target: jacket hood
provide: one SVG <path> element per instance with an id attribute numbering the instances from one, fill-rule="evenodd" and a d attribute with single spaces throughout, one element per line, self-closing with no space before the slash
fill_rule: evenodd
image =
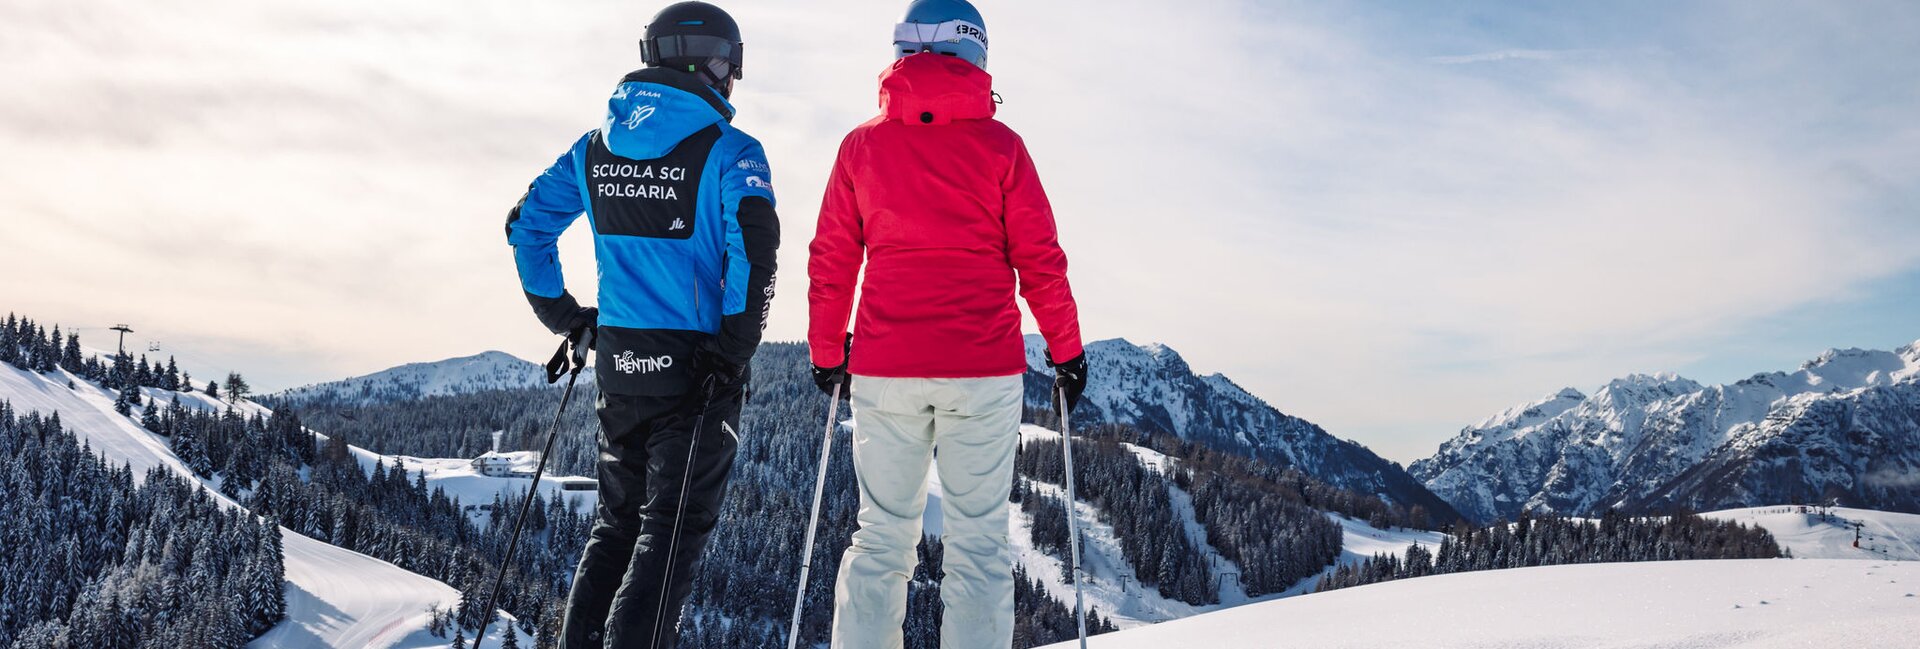
<path id="1" fill-rule="evenodd" d="M 882 113 L 886 118 L 914 125 L 941 125 L 957 119 L 981 119 L 993 116 L 996 110 L 992 92 L 992 77 L 987 72 L 960 58 L 924 52 L 898 59 L 881 75 L 879 100 Z"/>
<path id="2" fill-rule="evenodd" d="M 663 68 L 648 68 L 629 73 L 619 83 L 608 102 L 608 112 L 600 129 L 602 139 L 612 153 L 621 157 L 644 160 L 662 157 L 687 137 L 718 122 L 730 120 L 735 112 L 731 105 L 691 73 Z"/>

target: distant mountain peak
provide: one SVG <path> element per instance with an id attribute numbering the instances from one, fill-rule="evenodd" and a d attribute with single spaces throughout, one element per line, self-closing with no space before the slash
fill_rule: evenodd
<path id="1" fill-rule="evenodd" d="M 1137 344 L 1125 338 L 1110 338 L 1085 343 L 1084 347 L 1090 361 L 1096 357 L 1100 358 L 1101 362 L 1127 365 L 1159 367 L 1191 372 L 1187 363 L 1179 353 L 1165 344 L 1156 342 Z M 1030 368 L 1039 371 L 1048 371 L 1045 359 L 1047 344 L 1044 338 L 1037 334 L 1028 334 L 1024 338 Z"/>
<path id="2" fill-rule="evenodd" d="M 1662 371 L 1647 373 L 1634 373 L 1608 381 L 1607 388 L 1628 388 L 1686 392 L 1700 389 L 1701 384 L 1670 371 Z"/>
<path id="3" fill-rule="evenodd" d="M 1706 386 L 1669 372 L 1634 374 L 1610 381 L 1589 397 L 1569 388 L 1547 399 L 1510 408 L 1460 432 L 1432 456 L 1414 463 L 1410 471 L 1462 512 L 1482 520 L 1510 517 L 1528 508 L 1582 516 L 1614 505 L 1645 509 L 1676 503 L 1698 508 L 1720 508 L 1740 504 L 1726 499 L 1751 464 L 1797 458 L 1800 450 L 1813 449 L 1817 455 L 1790 466 L 1823 467 L 1819 472 L 1774 466 L 1754 480 L 1801 492 L 1772 492 L 1744 485 L 1741 492 L 1776 498 L 1846 493 L 1858 471 L 1838 467 L 1847 462 L 1904 464 L 1908 455 L 1920 457 L 1920 445 L 1908 452 L 1889 446 L 1870 458 L 1857 448 L 1920 435 L 1920 407 L 1908 405 L 1908 394 L 1920 392 L 1920 342 L 1894 352 L 1856 349 L 1830 349 L 1791 372 L 1761 372 L 1731 384 Z M 1695 468 L 1712 462 L 1717 474 L 1702 477 Z M 1863 504 L 1897 508 L 1905 505 L 1890 500 Z M 1793 435 L 1802 441 L 1785 445 L 1770 441 Z M 1873 433 L 1865 437 L 1853 432 L 1858 425 Z"/>
<path id="4" fill-rule="evenodd" d="M 1499 428 L 1509 428 L 1528 425 L 1556 416 L 1577 405 L 1588 397 L 1580 391 L 1572 387 L 1568 387 L 1536 400 L 1513 407 L 1489 417 L 1468 428 L 1484 430 Z"/>
<path id="5" fill-rule="evenodd" d="M 1845 349 L 1831 349 L 1800 366 L 1799 373 L 1805 376 L 1807 384 L 1828 389 L 1850 390 L 1871 385 L 1897 382 L 1920 372 L 1920 355 L 1914 355 L 1909 347 L 1894 352 L 1849 348 Z"/>
<path id="6" fill-rule="evenodd" d="M 1878 352 L 1855 347 L 1846 349 L 1830 348 L 1815 358 L 1803 363 L 1799 369 L 1807 370 L 1825 366 L 1840 362 L 1845 362 L 1859 360 L 1868 360 L 1877 355 L 1883 355 L 1887 352 Z"/>
<path id="7" fill-rule="evenodd" d="M 538 387 L 546 384 L 542 366 L 501 351 L 489 350 L 477 354 L 434 361 L 409 363 L 366 375 L 294 388 L 271 396 L 296 403 L 318 400 L 327 400 L 368 403 L 467 393 L 489 390 Z"/>
<path id="8" fill-rule="evenodd" d="M 1145 430 L 1169 434 L 1222 451 L 1257 458 L 1292 467 L 1338 487 L 1375 495 L 1405 506 L 1421 505 L 1441 520 L 1454 518 L 1454 511 L 1400 467 L 1354 442 L 1341 440 L 1314 423 L 1284 413 L 1218 372 L 1202 376 L 1172 347 L 1159 343 L 1136 344 L 1122 337 L 1085 343 L 1090 381 L 1074 421 L 1126 423 Z M 1046 343 L 1037 335 L 1026 336 L 1029 369 L 1045 378 L 1053 375 L 1041 356 Z M 1051 407 L 1045 388 L 1029 391 L 1029 404 L 1037 408 Z"/>

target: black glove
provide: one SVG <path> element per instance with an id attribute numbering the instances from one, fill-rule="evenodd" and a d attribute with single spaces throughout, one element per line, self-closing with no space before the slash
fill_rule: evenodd
<path id="1" fill-rule="evenodd" d="M 850 397 L 851 383 L 851 376 L 847 370 L 850 361 L 853 338 L 852 334 L 848 334 L 845 340 L 843 359 L 839 365 L 831 367 L 812 366 L 812 377 L 817 387 L 825 394 L 831 396 L 835 395 L 835 387 L 839 386 L 839 396 L 844 399 Z"/>
<path id="2" fill-rule="evenodd" d="M 691 374 L 697 386 L 706 386 L 711 378 L 713 387 L 740 385 L 747 380 L 747 367 L 729 360 L 710 344 L 701 344 L 695 348 L 692 354 L 693 365 Z"/>
<path id="3" fill-rule="evenodd" d="M 847 371 L 847 366 L 844 362 L 836 367 L 822 367 L 817 365 L 812 367 L 812 378 L 818 388 L 825 394 L 831 396 L 835 395 L 835 387 L 839 387 L 839 397 L 845 399 L 850 394 L 851 378 Z"/>
<path id="4" fill-rule="evenodd" d="M 567 333 L 555 354 L 545 366 L 548 384 L 556 383 L 561 377 L 571 373 L 576 374 L 587 367 L 587 353 L 595 347 L 597 340 L 597 327 L 590 322 Z"/>
<path id="5" fill-rule="evenodd" d="M 1058 393 L 1064 389 L 1068 409 L 1076 409 L 1087 383 L 1088 367 L 1084 353 L 1071 359 L 1057 363 L 1053 359 L 1049 350 L 1046 355 L 1047 364 L 1055 370 L 1054 393 L 1054 400 L 1058 400 Z M 1061 405 L 1056 403 L 1056 410 Z"/>
<path id="6" fill-rule="evenodd" d="M 593 327 L 597 325 L 597 308 L 580 306 L 575 298 L 569 293 L 563 291 L 562 295 L 556 298 L 548 298 L 528 293 L 526 295 L 540 322 L 553 333 L 571 336 L 583 327 Z"/>

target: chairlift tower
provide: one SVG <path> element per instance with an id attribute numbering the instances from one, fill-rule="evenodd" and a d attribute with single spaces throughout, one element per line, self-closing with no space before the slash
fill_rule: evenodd
<path id="1" fill-rule="evenodd" d="M 119 332 L 118 352 L 120 356 L 125 357 L 125 347 L 124 343 L 125 335 L 134 331 L 126 324 L 118 324 L 108 329 Z"/>

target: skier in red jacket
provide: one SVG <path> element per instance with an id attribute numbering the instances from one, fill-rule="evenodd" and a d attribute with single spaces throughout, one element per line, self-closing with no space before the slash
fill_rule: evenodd
<path id="1" fill-rule="evenodd" d="M 1024 398 L 1022 377 L 1027 367 L 1016 288 L 1039 324 L 1069 406 L 1076 403 L 1087 379 L 1077 315 L 1050 207 L 1024 142 L 994 116 L 996 105 L 986 64 L 987 34 L 977 10 L 963 0 L 915 0 L 895 32 L 897 60 L 880 76 L 880 114 L 846 136 L 830 176 L 810 254 L 810 348 L 815 380 L 824 392 L 849 382 L 855 425 L 853 448 L 861 495 L 859 525 L 837 575 L 832 647 L 900 648 L 908 578 L 913 571 L 934 451 L 938 449 L 944 548 L 942 648 L 1006 648 L 1011 643 L 1013 602 L 1007 507 Z M 864 262 L 865 270 L 852 338 L 846 332 Z"/>

